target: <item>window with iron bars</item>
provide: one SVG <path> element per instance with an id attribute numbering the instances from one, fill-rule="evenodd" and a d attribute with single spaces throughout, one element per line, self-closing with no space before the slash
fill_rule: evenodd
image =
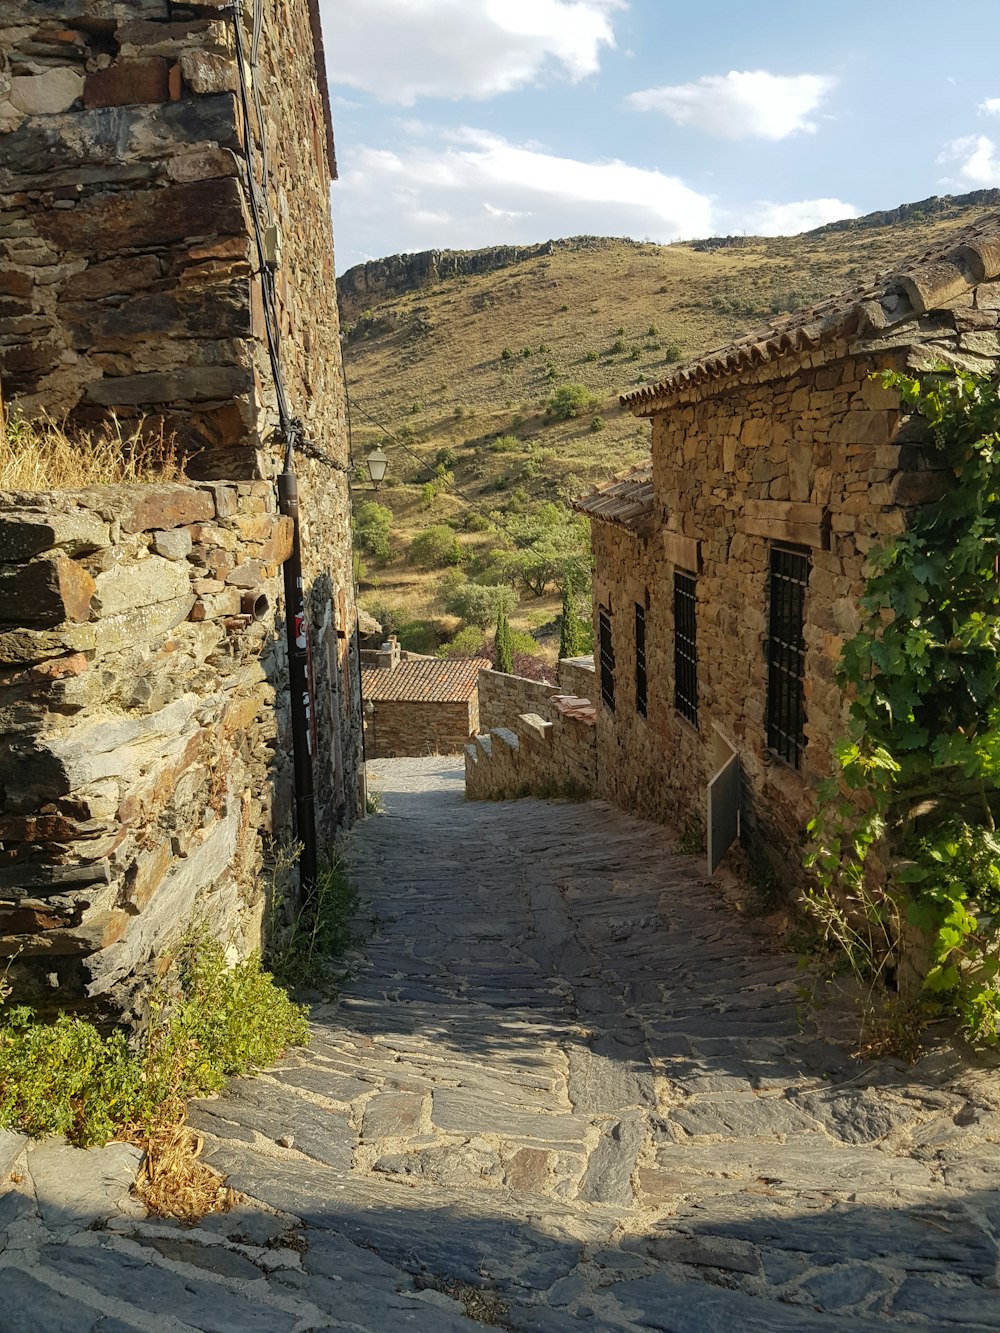
<path id="1" fill-rule="evenodd" d="M 636 711 L 643 717 L 647 716 L 647 682 L 645 605 L 636 602 L 635 607 L 635 693 Z"/>
<path id="2" fill-rule="evenodd" d="M 601 691 L 602 700 L 609 710 L 614 712 L 615 706 L 615 657 L 612 639 L 610 611 L 603 607 L 599 607 L 599 652 Z"/>
<path id="3" fill-rule="evenodd" d="M 804 731 L 806 721 L 804 679 L 805 652 L 804 631 L 805 598 L 810 568 L 808 552 L 774 545 L 770 554 L 768 668 L 767 747 L 796 769 L 800 768 L 806 741 Z"/>
<path id="4" fill-rule="evenodd" d="M 691 575 L 675 569 L 674 578 L 674 702 L 676 711 L 694 726 L 698 726 L 698 690 L 696 612 L 696 579 Z"/>

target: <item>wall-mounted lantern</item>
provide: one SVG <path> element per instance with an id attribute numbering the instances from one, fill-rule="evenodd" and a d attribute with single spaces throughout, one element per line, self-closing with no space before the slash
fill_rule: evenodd
<path id="1" fill-rule="evenodd" d="M 389 460 L 380 447 L 376 447 L 366 458 L 366 464 L 373 486 L 377 490 L 384 478 Z"/>

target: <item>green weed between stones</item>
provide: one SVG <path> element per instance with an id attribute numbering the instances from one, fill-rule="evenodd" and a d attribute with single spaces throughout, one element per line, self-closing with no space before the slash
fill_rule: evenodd
<path id="1" fill-rule="evenodd" d="M 79 1146 L 101 1145 L 114 1136 L 140 1140 L 181 1119 L 187 1099 L 221 1090 L 227 1078 L 270 1065 L 289 1045 L 304 1045 L 307 1039 L 306 1008 L 293 1003 L 261 967 L 257 956 L 228 967 L 222 944 L 200 933 L 184 942 L 166 979 L 154 994 L 147 1033 L 133 1046 L 121 1029 L 106 1033 L 87 1020 L 63 1014 L 52 1022 L 40 1022 L 31 1009 L 21 1006 L 0 1009 L 0 1126 L 37 1136 L 62 1134 Z"/>
<path id="2" fill-rule="evenodd" d="M 334 854 L 321 864 L 313 892 L 307 902 L 290 912 L 286 876 L 276 876 L 271 901 L 271 918 L 267 959 L 276 980 L 288 990 L 312 990 L 328 996 L 334 992 L 336 979 L 331 973 L 331 965 L 359 940 L 352 927 L 352 921 L 358 905 L 358 895 L 340 858 Z"/>

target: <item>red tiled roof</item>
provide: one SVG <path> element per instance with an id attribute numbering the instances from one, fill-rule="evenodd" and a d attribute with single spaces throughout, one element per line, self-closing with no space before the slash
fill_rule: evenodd
<path id="1" fill-rule="evenodd" d="M 677 368 L 664 380 L 620 397 L 621 404 L 640 416 L 656 410 L 657 401 L 670 396 L 686 386 L 724 378 L 788 354 L 798 359 L 817 347 L 841 338 L 886 336 L 884 331 L 934 309 L 942 309 L 980 282 L 1000 276 L 1000 214 L 995 213 L 953 233 L 922 255 L 903 261 L 897 268 L 849 291 L 790 314 L 763 328 Z"/>
<path id="2" fill-rule="evenodd" d="M 573 501 L 573 508 L 583 513 L 636 530 L 652 516 L 654 497 L 651 464 L 645 464 L 623 477 L 613 481 L 584 496 Z"/>
<path id="3" fill-rule="evenodd" d="M 362 692 L 365 699 L 399 702 L 463 702 L 471 698 L 477 688 L 480 671 L 491 667 L 487 659 L 429 659 L 404 661 L 394 668 L 367 668 L 362 671 Z"/>

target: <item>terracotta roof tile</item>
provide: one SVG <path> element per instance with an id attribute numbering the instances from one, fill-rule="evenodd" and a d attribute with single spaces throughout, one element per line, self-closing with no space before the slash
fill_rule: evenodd
<path id="1" fill-rule="evenodd" d="M 640 415 L 652 410 L 655 403 L 691 385 L 728 376 L 786 355 L 801 356 L 820 345 L 841 338 L 876 336 L 888 328 L 948 304 L 977 283 L 1000 276 L 1000 214 L 994 213 L 949 235 L 936 246 L 901 263 L 897 268 L 853 289 L 786 316 L 719 349 L 678 367 L 664 380 L 620 397 L 621 404 Z"/>
<path id="2" fill-rule="evenodd" d="M 394 668 L 367 668 L 362 671 L 362 692 L 365 699 L 399 702 L 462 702 L 471 698 L 477 688 L 480 671 L 491 667 L 487 659 L 429 659 L 404 661 Z"/>
<path id="3" fill-rule="evenodd" d="M 652 516 L 654 499 L 651 463 L 635 469 L 624 477 L 613 481 L 574 501 L 572 506 L 582 513 L 638 531 Z"/>
<path id="4" fill-rule="evenodd" d="M 570 717 L 589 725 L 596 725 L 596 707 L 589 699 L 571 695 L 553 695 L 550 700 L 553 707 L 563 716 Z"/>

